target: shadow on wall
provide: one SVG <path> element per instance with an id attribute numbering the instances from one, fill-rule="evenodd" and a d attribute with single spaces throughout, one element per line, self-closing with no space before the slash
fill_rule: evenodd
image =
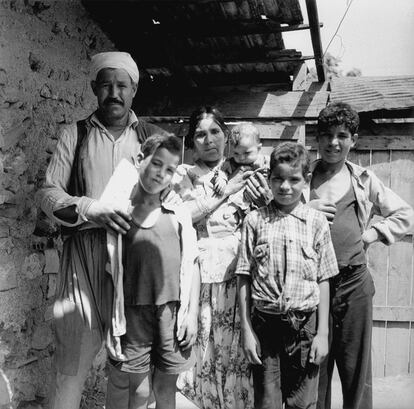
<path id="1" fill-rule="evenodd" d="M 51 321 L 51 305 L 55 296 L 59 249 L 58 240 L 51 240 L 48 248 L 31 246 L 37 211 L 34 195 L 44 176 L 46 166 L 57 140 L 57 126 L 88 116 L 94 109 L 96 102 L 90 89 L 88 76 L 90 56 L 98 52 L 114 49 L 113 45 L 89 17 L 79 0 L 61 1 L 1 0 L 0 5 L 2 20 L 0 27 L 1 62 L 0 66 L 0 274 L 0 407 L 42 407 L 47 395 L 54 349 Z M 102 366 L 97 365 L 95 371 L 101 372 L 103 377 Z M 97 380 L 97 373 L 91 372 Z"/>

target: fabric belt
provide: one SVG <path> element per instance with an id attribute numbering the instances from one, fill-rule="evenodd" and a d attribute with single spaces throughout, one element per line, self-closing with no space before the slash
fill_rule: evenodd
<path id="1" fill-rule="evenodd" d="M 351 265 L 343 266 L 339 266 L 339 274 L 348 274 L 353 272 L 359 269 L 364 266 L 366 265 L 364 264 L 359 264 L 357 265 Z"/>
<path id="2" fill-rule="evenodd" d="M 300 328 L 302 323 L 306 321 L 316 310 L 316 309 L 308 311 L 290 310 L 286 312 L 281 313 L 265 311 L 259 309 L 255 307 L 254 309 L 260 314 L 279 317 L 278 318 L 283 321 L 287 321 L 296 331 Z"/>

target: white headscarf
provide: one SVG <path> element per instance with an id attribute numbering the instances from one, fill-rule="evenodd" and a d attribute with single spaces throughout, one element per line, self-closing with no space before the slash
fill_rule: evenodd
<path id="1" fill-rule="evenodd" d="M 129 53 L 123 52 L 113 51 L 115 52 L 104 52 L 96 54 L 92 58 L 91 70 L 91 74 L 92 80 L 96 80 L 97 75 L 100 70 L 105 68 L 124 69 L 129 75 L 134 83 L 137 84 L 139 79 L 139 73 L 138 68 L 135 62 Z"/>

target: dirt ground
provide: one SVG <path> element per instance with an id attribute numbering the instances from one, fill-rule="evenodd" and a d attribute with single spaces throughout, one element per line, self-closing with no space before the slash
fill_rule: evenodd
<path id="1" fill-rule="evenodd" d="M 395 376 L 397 377 L 374 378 L 373 385 L 373 391 L 374 409 L 414 409 L 414 376 Z M 342 395 L 339 380 L 335 380 L 333 383 L 332 409 L 342 409 Z M 180 394 L 177 394 L 177 409 L 195 409 L 198 408 Z"/>

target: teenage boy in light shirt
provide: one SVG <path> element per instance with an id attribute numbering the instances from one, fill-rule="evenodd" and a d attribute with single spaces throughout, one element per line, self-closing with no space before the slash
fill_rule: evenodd
<path id="1" fill-rule="evenodd" d="M 357 141 L 359 121 L 358 113 L 347 104 L 339 102 L 330 104 L 320 112 L 318 119 L 318 147 L 320 159 L 313 164 L 310 192 L 305 193 L 305 199 L 309 200 L 308 205 L 323 212 L 331 224 L 331 234 L 340 273 L 330 280 L 331 298 L 331 314 L 330 349 L 328 358 L 321 364 L 318 400 L 318 409 L 329 409 L 331 405 L 331 383 L 334 364 L 336 363 L 341 381 L 344 409 L 372 409 L 372 379 L 371 348 L 373 297 L 375 290 L 371 275 L 366 265 L 366 250 L 369 245 L 377 241 L 390 245 L 408 233 L 413 225 L 413 209 L 395 193 L 384 185 L 373 172 L 348 161 L 348 153 Z M 373 215 L 381 216 L 380 220 L 370 223 Z"/>

